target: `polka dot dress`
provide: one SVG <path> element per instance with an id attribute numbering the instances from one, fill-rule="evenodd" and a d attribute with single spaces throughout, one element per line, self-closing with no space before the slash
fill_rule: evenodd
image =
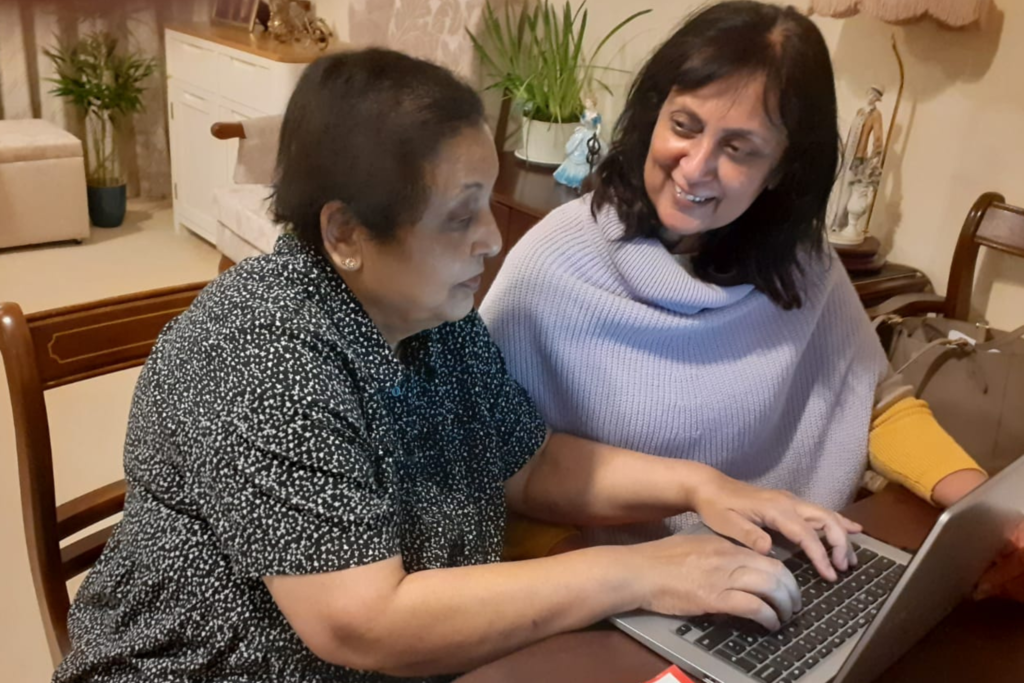
<path id="1" fill-rule="evenodd" d="M 128 491 L 124 518 L 78 593 L 68 621 L 74 648 L 55 673 L 54 681 L 325 681 L 361 683 L 395 680 L 387 676 L 329 665 L 308 651 L 276 607 L 261 577 L 331 572 L 379 561 L 401 554 L 408 572 L 498 561 L 504 529 L 503 485 L 542 445 L 546 429 L 525 392 L 507 375 L 501 356 L 476 313 L 408 339 L 394 355 L 354 297 L 323 256 L 286 234 L 271 254 L 242 262 L 205 288 L 190 309 L 166 326 L 140 377 L 131 409 L 125 451 Z"/>

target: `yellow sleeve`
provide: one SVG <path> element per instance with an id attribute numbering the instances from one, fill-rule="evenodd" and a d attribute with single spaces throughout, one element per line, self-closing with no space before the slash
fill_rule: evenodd
<path id="1" fill-rule="evenodd" d="M 938 423 L 926 402 L 915 398 L 904 398 L 874 416 L 869 437 L 870 460 L 872 468 L 887 478 L 904 486 L 922 498 L 931 502 L 934 488 L 946 476 L 958 471 L 972 469 L 985 472 Z"/>
<path id="2" fill-rule="evenodd" d="M 578 529 L 572 526 L 547 524 L 511 513 L 509 513 L 502 555 L 502 561 L 516 561 L 546 557 L 556 545 L 567 538 L 579 533 Z"/>

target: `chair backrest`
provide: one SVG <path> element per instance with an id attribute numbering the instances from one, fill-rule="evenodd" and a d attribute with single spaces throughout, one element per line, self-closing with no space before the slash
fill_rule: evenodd
<path id="1" fill-rule="evenodd" d="M 964 222 L 955 250 L 951 267 L 943 313 L 948 318 L 967 320 L 969 315 L 977 260 L 980 248 L 984 246 L 1024 258 L 1024 209 L 1007 204 L 1003 195 L 991 191 L 981 195 L 974 203 Z"/>
<path id="2" fill-rule="evenodd" d="M 67 630 L 69 603 L 67 580 L 89 569 L 98 558 L 112 531 L 112 524 L 62 547 L 63 540 L 115 515 L 123 509 L 126 488 L 123 480 L 105 486 L 58 506 L 55 501 L 52 453 L 44 391 L 143 364 L 165 324 L 186 309 L 206 283 L 195 283 L 25 315 L 16 303 L 0 303 L 0 348 L 7 377 L 12 407 L 24 525 L 33 580 L 52 654 L 66 655 L 70 645 Z"/>

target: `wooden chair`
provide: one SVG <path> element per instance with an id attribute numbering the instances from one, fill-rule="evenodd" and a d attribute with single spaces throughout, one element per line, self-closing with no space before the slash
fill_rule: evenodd
<path id="1" fill-rule="evenodd" d="M 973 204 L 964 222 L 954 253 L 945 297 L 923 293 L 899 295 L 868 311 L 872 317 L 884 313 L 892 313 L 909 316 L 936 313 L 948 318 L 967 321 L 969 315 L 978 255 L 982 246 L 1024 258 L 1024 209 L 1007 204 L 1003 195 L 993 192 L 988 192 L 981 195 Z"/>
<path id="2" fill-rule="evenodd" d="M 52 654 L 66 655 L 70 646 L 67 629 L 69 602 L 66 581 L 93 566 L 113 530 L 112 524 L 62 547 L 62 541 L 122 511 L 126 489 L 124 480 L 106 485 L 63 504 L 56 505 L 50 435 L 44 394 L 46 390 L 144 364 L 164 324 L 186 309 L 206 283 L 195 283 L 25 315 L 16 303 L 0 303 L 0 347 L 11 398 L 24 526 L 33 580 Z"/>

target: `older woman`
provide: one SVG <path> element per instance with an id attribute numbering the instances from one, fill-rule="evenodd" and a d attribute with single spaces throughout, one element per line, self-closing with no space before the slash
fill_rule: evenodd
<path id="1" fill-rule="evenodd" d="M 984 480 L 985 472 L 937 425 L 928 408 L 890 370 L 847 275 L 824 241 L 824 216 L 837 165 L 839 142 L 833 73 L 825 42 L 815 25 L 795 9 L 755 2 L 724 2 L 696 13 L 656 51 L 636 77 L 609 153 L 596 172 L 596 191 L 551 213 L 512 250 L 481 311 L 515 376 L 554 429 L 625 448 L 707 465 L 758 486 L 783 489 L 835 510 L 851 501 L 868 464 L 934 503 L 948 506 Z M 649 524 L 584 530 L 591 542 L 647 540 L 685 527 L 686 517 Z"/>
<path id="2" fill-rule="evenodd" d="M 128 489 L 124 518 L 78 594 L 69 619 L 73 646 L 54 681 L 385 681 L 392 675 L 427 680 L 467 669 L 540 638 L 638 607 L 679 615 L 726 611 L 774 627 L 800 607 L 794 578 L 775 560 L 717 537 L 679 537 L 626 548 L 592 548 L 544 559 L 500 564 L 506 508 L 555 523 L 595 524 L 646 521 L 695 510 L 720 532 L 767 552 L 762 521 L 800 542 L 825 577 L 849 566 L 847 532 L 858 528 L 840 516 L 786 494 L 756 489 L 693 462 L 652 457 L 562 434 L 550 434 L 524 391 L 511 379 L 472 304 L 485 258 L 499 251 L 500 236 L 487 206 L 498 163 L 477 95 L 442 68 L 388 51 L 373 50 L 323 57 L 306 70 L 289 104 L 282 128 L 274 202 L 277 218 L 291 227 L 271 254 L 242 262 L 215 281 L 162 334 L 136 388 L 124 454 Z M 815 532 L 821 529 L 833 548 L 830 558 Z"/>

